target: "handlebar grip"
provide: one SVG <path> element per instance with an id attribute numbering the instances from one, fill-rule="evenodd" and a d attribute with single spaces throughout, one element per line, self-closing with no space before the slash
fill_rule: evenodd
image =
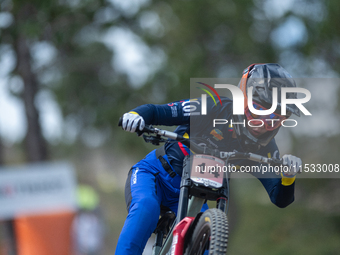
<path id="1" fill-rule="evenodd" d="M 138 136 L 142 135 L 144 132 L 151 133 L 155 132 L 153 131 L 155 130 L 151 127 L 153 126 L 147 125 L 146 124 L 144 128 L 141 132 L 139 129 L 136 129 L 136 134 L 137 132 Z M 121 127 L 122 127 L 123 118 L 121 117 L 120 117 L 118 122 L 118 126 Z"/>
<path id="2" fill-rule="evenodd" d="M 123 120 L 121 116 L 119 119 L 118 126 L 122 126 L 122 122 Z"/>
<path id="3" fill-rule="evenodd" d="M 155 131 L 155 129 L 150 125 L 145 125 L 144 129 L 141 131 L 139 132 L 145 133 L 143 132 L 150 133 L 154 133 Z"/>

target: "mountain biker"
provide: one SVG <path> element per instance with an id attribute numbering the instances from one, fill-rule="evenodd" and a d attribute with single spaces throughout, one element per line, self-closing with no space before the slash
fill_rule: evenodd
<path id="1" fill-rule="evenodd" d="M 245 106 L 245 115 L 232 115 L 232 100 L 226 97 L 221 99 L 221 104 L 215 105 L 211 100 L 207 100 L 207 115 L 201 116 L 192 112 L 195 107 L 186 107 L 193 101 L 185 100 L 163 105 L 146 104 L 138 107 L 123 115 L 122 128 L 127 131 L 134 132 L 138 129 L 143 130 L 145 124 L 162 125 L 177 125 L 175 132 L 186 137 L 198 138 L 207 141 L 208 145 L 217 147 L 220 151 L 239 151 L 252 152 L 269 157 L 279 158 L 279 152 L 274 137 L 277 133 L 283 120 L 289 118 L 291 114 L 299 115 L 299 109 L 294 105 L 287 106 L 287 116 L 280 115 L 280 107 L 273 113 L 267 116 L 257 116 L 250 112 L 246 103 Z M 173 211 L 177 212 L 183 161 L 184 157 L 190 154 L 190 150 L 181 143 L 172 141 L 167 143 L 162 147 L 151 152 L 147 156 L 132 167 L 128 175 L 125 190 L 125 198 L 128 211 L 128 215 L 120 235 L 116 249 L 116 255 L 141 254 L 150 236 L 156 227 L 159 217 L 161 205 L 168 207 Z M 253 107 L 257 109 L 269 109 L 272 104 L 272 91 L 275 86 L 278 91 L 278 106 L 280 106 L 280 92 L 282 87 L 296 87 L 295 82 L 287 71 L 277 64 L 252 64 L 244 71 L 239 86 L 247 99 L 247 87 L 253 87 Z M 283 155 L 283 164 L 289 167 L 289 171 L 281 174 L 279 177 L 272 172 L 265 176 L 254 174 L 262 183 L 273 203 L 281 208 L 288 206 L 294 199 L 295 176 L 302 164 L 301 159 L 291 155 Z M 245 126 L 236 124 L 231 127 L 227 125 L 212 126 L 211 116 L 218 119 L 233 119 L 234 123 L 243 123 L 253 119 L 252 124 L 258 127 Z M 243 160 L 237 165 L 256 165 L 256 163 Z M 296 94 L 288 92 L 288 98 L 296 98 Z M 256 121 L 260 121 L 262 125 L 255 125 Z M 267 121 L 273 119 L 281 121 Z"/>

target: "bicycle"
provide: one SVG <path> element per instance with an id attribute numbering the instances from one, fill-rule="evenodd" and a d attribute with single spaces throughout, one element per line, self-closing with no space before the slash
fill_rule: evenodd
<path id="1" fill-rule="evenodd" d="M 136 131 L 139 136 L 143 134 L 143 137 L 146 142 L 156 145 L 168 141 L 165 138 L 180 142 L 189 147 L 191 151 L 195 153 L 193 156 L 186 156 L 183 163 L 183 169 L 181 181 L 177 217 L 174 212 L 170 211 L 165 208 L 161 208 L 161 216 L 154 232 L 156 236 L 152 254 L 155 255 L 183 255 L 208 254 L 204 252 L 209 251 L 209 255 L 222 255 L 227 253 L 228 235 L 229 235 L 227 214 L 229 205 L 229 182 L 230 178 L 227 171 L 223 171 L 222 177 L 215 171 L 204 171 L 204 169 L 210 169 L 214 166 L 220 169 L 224 169 L 228 164 L 229 160 L 245 159 L 261 163 L 276 165 L 282 165 L 282 161 L 274 158 L 268 158 L 252 153 L 230 152 L 225 152 L 210 148 L 205 146 L 203 147 L 189 139 L 173 132 L 156 128 L 150 125 L 146 125 L 142 131 Z M 203 205 L 207 200 L 212 201 L 216 201 L 216 208 L 209 209 L 202 213 L 201 209 Z M 118 125 L 122 124 L 121 118 Z"/>

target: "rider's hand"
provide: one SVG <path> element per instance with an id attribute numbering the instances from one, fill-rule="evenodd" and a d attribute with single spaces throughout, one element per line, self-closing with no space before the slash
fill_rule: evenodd
<path id="1" fill-rule="evenodd" d="M 123 116 L 122 127 L 124 130 L 131 132 L 135 132 L 137 127 L 138 127 L 141 132 L 143 130 L 145 126 L 145 122 L 143 118 L 136 113 L 130 112 L 129 113 L 125 113 Z"/>
<path id="2" fill-rule="evenodd" d="M 302 167 L 302 160 L 299 158 L 295 156 L 291 155 L 285 155 L 282 157 L 284 169 L 283 173 L 282 173 L 284 177 L 292 178 L 293 177 L 299 172 L 301 171 Z"/>

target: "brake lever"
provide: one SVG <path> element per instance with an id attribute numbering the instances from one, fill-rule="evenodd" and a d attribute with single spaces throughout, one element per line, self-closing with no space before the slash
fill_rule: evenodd
<path id="1" fill-rule="evenodd" d="M 143 132 L 144 134 L 144 131 L 142 131 L 138 129 L 138 130 L 135 131 L 139 137 L 140 136 L 143 135 L 144 138 Z"/>
<path id="2" fill-rule="evenodd" d="M 143 138 L 145 142 L 150 143 L 154 145 L 158 145 L 157 146 L 161 143 L 165 142 L 167 141 L 159 136 L 160 135 L 155 136 L 147 135 L 143 134 Z"/>
<path id="3" fill-rule="evenodd" d="M 274 166 L 279 166 L 283 164 L 283 160 L 281 159 L 273 158 L 269 158 L 268 161 L 268 163 Z"/>

